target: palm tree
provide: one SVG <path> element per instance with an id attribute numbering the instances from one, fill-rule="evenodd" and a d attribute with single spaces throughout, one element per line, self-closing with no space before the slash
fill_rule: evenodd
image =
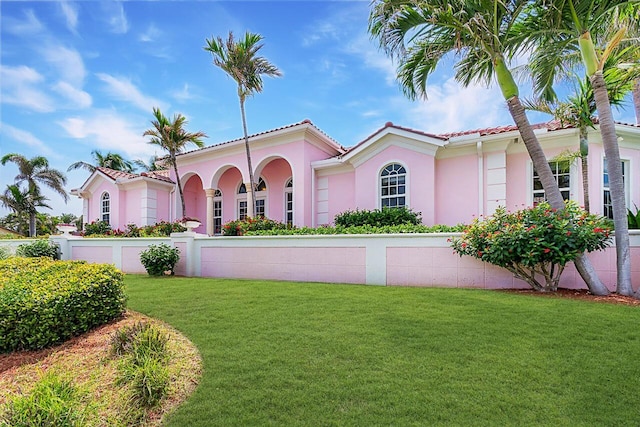
<path id="1" fill-rule="evenodd" d="M 157 171 L 166 169 L 158 165 L 160 159 L 158 155 L 154 155 L 149 158 L 148 163 L 142 160 L 138 159 L 133 161 L 136 166 L 144 171 L 149 172 Z"/>
<path id="2" fill-rule="evenodd" d="M 180 114 L 175 114 L 171 122 L 158 108 L 154 107 L 153 112 L 155 119 L 151 121 L 153 128 L 146 130 L 142 135 L 152 137 L 148 142 L 159 147 L 168 152 L 167 163 L 173 167 L 176 177 L 177 184 L 181 201 L 182 215 L 185 213 L 185 204 L 182 186 L 178 170 L 176 159 L 176 155 L 184 151 L 189 143 L 194 144 L 197 148 L 202 148 L 204 144 L 201 139 L 208 136 L 203 132 L 189 133 L 183 128 L 188 122 L 184 116 Z"/>
<path id="3" fill-rule="evenodd" d="M 569 158 L 579 157 L 581 161 L 581 170 L 582 174 L 584 207 L 586 211 L 590 211 L 588 155 L 589 151 L 589 140 L 588 136 L 589 128 L 594 129 L 596 120 L 595 116 L 596 110 L 594 95 L 589 80 L 586 78 L 578 80 L 576 91 L 563 102 L 548 101 L 540 98 L 532 101 L 525 99 L 524 104 L 526 109 L 545 113 L 553 115 L 560 123 L 572 125 L 579 130 L 579 150 L 576 155 L 570 153 Z M 612 60 L 604 75 L 607 88 L 612 105 L 619 106 L 623 104 L 625 95 L 631 90 L 635 79 L 634 74 L 623 70 L 616 67 L 617 62 Z"/>
<path id="4" fill-rule="evenodd" d="M 631 281 L 630 248 L 622 166 L 610 101 L 604 76 L 604 67 L 607 60 L 623 39 L 627 29 L 625 24 L 637 25 L 636 21 L 624 19 L 628 16 L 637 17 L 640 6 L 637 1 L 603 0 L 538 0 L 529 19 L 524 21 L 522 28 L 527 30 L 526 37 L 536 48 L 531 62 L 539 65 L 535 71 L 539 81 L 546 89 L 546 93 L 552 93 L 551 87 L 555 75 L 559 69 L 555 60 L 547 60 L 555 55 L 562 59 L 569 52 L 580 52 L 585 70 L 593 89 L 605 154 L 607 158 L 617 257 L 617 293 L 630 296 L 634 293 Z M 601 34 L 607 34 L 612 27 L 617 29 L 617 33 L 607 38 L 605 50 L 599 51 L 594 40 L 602 39 Z"/>
<path id="5" fill-rule="evenodd" d="M 5 207 L 12 210 L 18 216 L 24 215 L 28 217 L 29 230 L 29 234 L 32 238 L 36 233 L 36 216 L 38 207 L 45 207 L 51 209 L 51 207 L 44 202 L 49 200 L 45 197 L 36 193 L 32 193 L 27 190 L 22 190 L 19 185 L 13 184 L 6 187 L 4 194 L 0 195 L 0 203 Z"/>
<path id="6" fill-rule="evenodd" d="M 263 88 L 262 74 L 273 77 L 281 76 L 279 69 L 265 58 L 257 55 L 259 51 L 263 46 L 260 42 L 263 37 L 258 34 L 246 32 L 243 40 L 236 41 L 231 31 L 225 42 L 221 37 L 206 39 L 207 45 L 204 49 L 212 54 L 214 65 L 220 68 L 236 81 L 238 86 L 237 91 L 239 98 L 248 168 L 249 172 L 251 197 L 253 202 L 249 208 L 249 217 L 255 216 L 255 197 L 254 199 L 255 181 L 252 166 L 244 103 L 247 97 L 262 92 Z"/>
<path id="7" fill-rule="evenodd" d="M 507 62 L 516 49 L 517 34 L 513 30 L 526 13 L 530 0 L 495 0 L 482 2 L 459 0 L 432 0 L 425 2 L 402 0 L 378 0 L 373 3 L 369 21 L 369 30 L 387 53 L 398 61 L 398 79 L 404 93 L 410 98 L 426 97 L 427 79 L 445 55 L 454 54 L 459 59 L 454 67 L 456 80 L 465 86 L 478 81 L 489 84 L 495 76 L 516 125 L 543 186 L 547 200 L 553 208 L 564 209 L 564 201 L 542 148 L 533 131 L 519 97 L 519 90 Z M 608 294 L 608 290 L 599 279 L 587 257 L 583 254 L 575 260 L 575 265 L 591 291 L 599 295 Z"/>
<path id="8" fill-rule="evenodd" d="M 92 164 L 81 161 L 76 162 L 70 165 L 67 171 L 83 168 L 93 173 L 97 167 L 104 167 L 119 171 L 132 173 L 134 169 L 133 162 L 126 160 L 119 154 L 111 152 L 104 154 L 98 150 L 93 150 L 91 154 L 94 160 L 94 164 Z"/>
<path id="9" fill-rule="evenodd" d="M 66 185 L 66 178 L 63 173 L 55 169 L 49 167 L 48 160 L 42 156 L 38 156 L 28 159 L 21 155 L 13 153 L 3 156 L 0 160 L 0 164 L 4 165 L 8 162 L 15 163 L 18 167 L 19 172 L 15 179 L 16 184 L 26 183 L 27 187 L 26 190 L 34 202 L 41 197 L 40 184 L 43 184 L 61 195 L 66 203 L 69 197 L 63 187 Z M 30 217 L 30 236 L 36 236 L 35 219 L 35 212 Z"/>

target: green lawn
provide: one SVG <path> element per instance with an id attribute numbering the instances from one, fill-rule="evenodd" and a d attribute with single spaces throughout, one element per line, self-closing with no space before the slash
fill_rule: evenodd
<path id="1" fill-rule="evenodd" d="M 158 278 L 126 276 L 129 305 L 132 309 L 166 321 L 187 335 L 200 350 L 204 360 L 204 376 L 194 395 L 168 420 L 170 426 L 297 425 L 420 425 L 640 425 L 640 412 L 636 406 L 640 395 L 640 312 L 639 308 L 477 290 L 396 288 L 364 286 L 181 278 Z"/>

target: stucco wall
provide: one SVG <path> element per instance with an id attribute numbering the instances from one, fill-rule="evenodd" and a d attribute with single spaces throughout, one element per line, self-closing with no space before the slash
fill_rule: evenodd
<path id="1" fill-rule="evenodd" d="M 435 178 L 436 185 L 435 196 L 435 218 L 434 223 L 439 224 L 454 225 L 460 223 L 468 223 L 473 217 L 478 215 L 479 208 L 478 173 L 478 157 L 473 155 L 451 158 L 437 159 Z"/>

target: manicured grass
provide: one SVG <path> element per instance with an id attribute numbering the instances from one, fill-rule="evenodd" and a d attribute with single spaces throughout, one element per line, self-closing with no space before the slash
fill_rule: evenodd
<path id="1" fill-rule="evenodd" d="M 194 395 L 168 419 L 170 426 L 225 425 L 569 425 L 640 425 L 640 414 L 636 405 L 640 388 L 640 313 L 639 308 L 478 290 L 396 288 L 275 282 L 126 276 L 130 308 L 164 320 L 186 334 L 200 350 L 204 361 L 204 375 Z"/>

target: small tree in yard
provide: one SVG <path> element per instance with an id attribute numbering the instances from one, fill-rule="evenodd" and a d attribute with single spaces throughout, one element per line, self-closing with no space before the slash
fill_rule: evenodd
<path id="1" fill-rule="evenodd" d="M 494 215 L 483 220 L 477 219 L 465 230 L 461 238 L 452 238 L 452 246 L 459 255 L 468 255 L 511 271 L 515 276 L 525 281 L 535 290 L 545 292 L 557 290 L 560 277 L 567 263 L 574 260 L 582 253 L 603 249 L 610 244 L 611 224 L 606 218 L 588 213 L 579 207 L 572 201 L 568 201 L 564 210 L 552 209 L 548 203 L 541 203 L 534 207 L 512 213 L 501 207 L 497 209 Z"/>

